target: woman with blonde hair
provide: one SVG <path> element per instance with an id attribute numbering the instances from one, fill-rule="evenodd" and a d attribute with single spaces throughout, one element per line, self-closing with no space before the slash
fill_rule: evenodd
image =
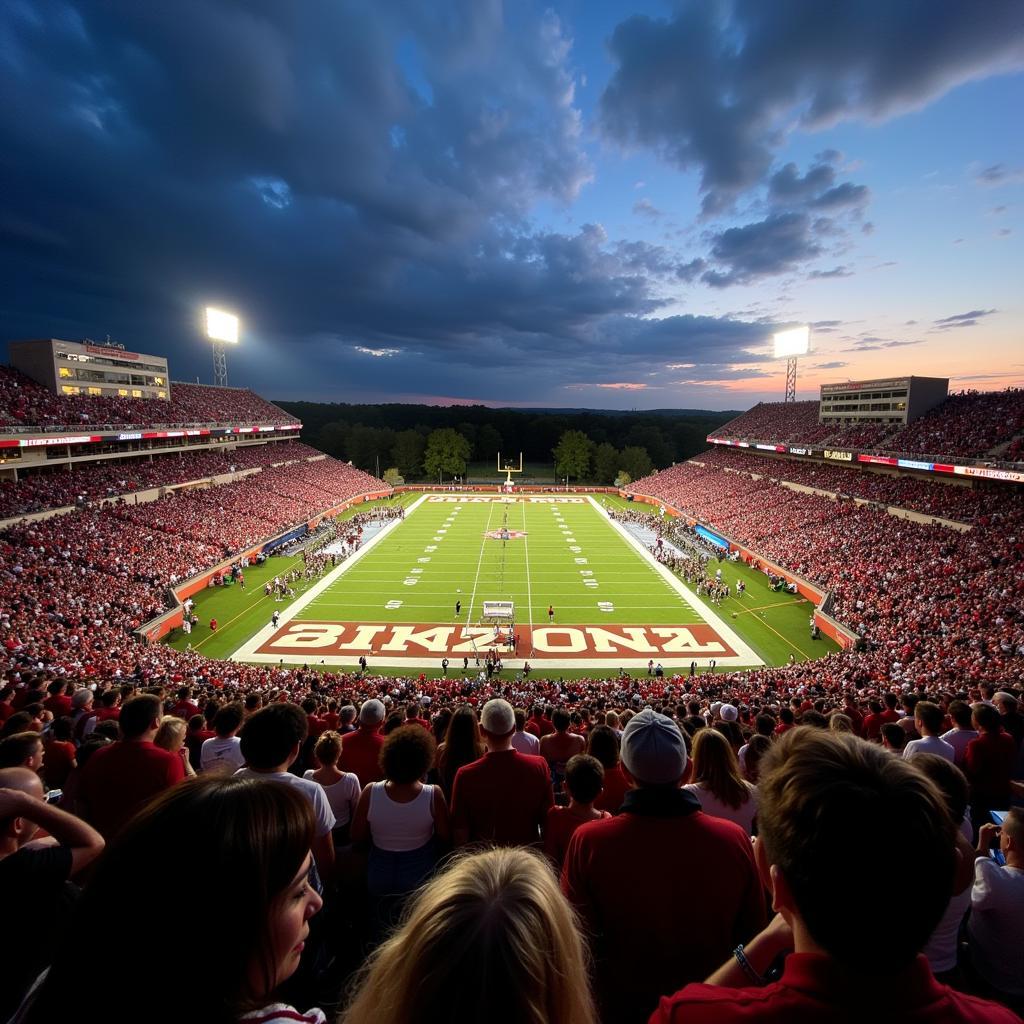
<path id="1" fill-rule="evenodd" d="M 184 766 L 186 777 L 196 777 L 196 772 L 192 766 L 185 743 L 187 730 L 187 725 L 184 719 L 170 715 L 165 715 L 161 719 L 158 731 L 153 741 L 155 745 L 181 758 Z"/>
<path id="2" fill-rule="evenodd" d="M 587 976 L 587 953 L 574 913 L 561 892 L 553 872 L 540 855 L 518 848 L 500 848 L 460 858 L 421 891 L 409 908 L 399 929 L 376 951 L 364 967 L 341 1024 L 422 1024 L 442 1019 L 448 1024 L 595 1024 L 596 1019 Z"/>
<path id="3" fill-rule="evenodd" d="M 715 729 L 700 729 L 694 738 L 692 783 L 682 787 L 699 797 L 704 813 L 734 822 L 751 834 L 757 810 L 758 789 L 742 777 L 736 755 L 727 738 Z"/>

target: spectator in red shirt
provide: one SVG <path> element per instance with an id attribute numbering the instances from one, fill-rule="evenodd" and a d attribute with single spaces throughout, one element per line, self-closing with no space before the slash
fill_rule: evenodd
<path id="1" fill-rule="evenodd" d="M 971 706 L 973 724 L 980 734 L 968 744 L 965 759 L 965 773 L 971 785 L 972 819 L 977 829 L 990 821 L 988 811 L 995 809 L 1006 809 L 1010 801 L 1010 782 L 1016 762 L 1016 749 L 1012 736 L 1003 730 L 1000 714 L 992 704 L 977 703 Z"/>
<path id="2" fill-rule="evenodd" d="M 551 720 L 545 716 L 543 705 L 535 705 L 532 710 L 531 716 L 526 723 L 525 730 L 540 738 L 550 733 L 554 732 L 554 726 Z"/>
<path id="3" fill-rule="evenodd" d="M 122 739 L 97 751 L 83 770 L 78 798 L 83 817 L 95 826 L 105 838 L 113 837 L 151 798 L 185 778 L 185 768 L 181 758 L 157 747 L 153 742 L 160 725 L 162 705 L 156 696 L 145 694 L 130 699 L 123 707 L 119 721 Z"/>
<path id="4" fill-rule="evenodd" d="M 62 680 L 56 680 L 47 687 L 49 695 L 43 703 L 44 707 L 52 713 L 55 719 L 71 714 L 72 706 L 70 691 L 72 685 Z"/>
<path id="5" fill-rule="evenodd" d="M 566 768 L 565 781 L 571 801 L 567 807 L 555 806 L 549 808 L 544 829 L 544 851 L 560 874 L 570 838 L 580 826 L 591 821 L 602 820 L 611 816 L 607 811 L 596 809 L 595 802 L 602 790 L 605 769 L 596 758 L 586 754 L 579 754 L 571 758 Z"/>
<path id="6" fill-rule="evenodd" d="M 486 842 L 501 846 L 537 845 L 548 810 L 554 803 L 547 763 L 543 757 L 519 754 L 512 745 L 515 723 L 514 709 L 506 700 L 494 699 L 487 702 L 482 710 L 480 726 L 488 752 L 480 759 L 459 769 L 455 777 L 452 800 L 453 837 L 457 847 L 472 842 Z"/>
<path id="7" fill-rule="evenodd" d="M 604 769 L 603 789 L 594 802 L 594 806 L 600 810 L 606 810 L 613 814 L 617 814 L 631 785 L 622 769 L 620 761 L 620 742 L 614 730 L 605 724 L 593 727 L 588 737 L 587 752 L 601 763 Z"/>
<path id="8" fill-rule="evenodd" d="M 428 731 L 431 731 L 430 722 L 420 716 L 420 705 L 415 701 L 409 703 L 406 708 L 405 715 L 405 724 L 415 724 L 420 726 Z"/>
<path id="9" fill-rule="evenodd" d="M 386 715 L 384 704 L 376 698 L 363 702 L 359 714 L 359 726 L 357 731 L 344 736 L 342 742 L 342 751 L 338 766 L 341 771 L 353 773 L 357 776 L 362 787 L 374 782 L 381 781 L 384 777 L 383 771 L 380 765 L 380 754 L 385 738 L 381 733 L 381 727 Z"/>
<path id="10" fill-rule="evenodd" d="M 186 686 L 178 689 L 176 696 L 178 701 L 166 712 L 169 714 L 187 721 L 193 716 L 200 713 L 198 705 L 191 699 L 192 695 L 191 688 Z"/>
<path id="11" fill-rule="evenodd" d="M 939 790 L 914 765 L 854 736 L 802 727 L 779 741 L 768 756 L 761 779 L 760 838 L 755 847 L 758 866 L 779 914 L 767 928 L 701 984 L 692 984 L 662 1001 L 649 1024 L 810 1021 L 862 1022 L 883 1016 L 907 1024 L 956 1020 L 968 1024 L 1008 1024 L 1017 1017 L 1008 1010 L 937 983 L 921 950 L 947 908 L 957 867 L 956 831 Z M 907 851 L 914 863 L 914 883 L 901 893 L 900 913 L 879 920 L 879 902 L 867 899 L 836 900 L 836 877 L 876 877 L 890 870 L 894 849 Z M 780 980 L 766 984 L 763 977 L 777 956 L 790 950 Z"/>
<path id="12" fill-rule="evenodd" d="M 42 775 L 48 789 L 63 789 L 69 774 L 76 766 L 76 748 L 72 740 L 73 732 L 70 718 L 64 717 L 55 720 L 47 740 L 44 745 L 44 762 Z"/>
<path id="13" fill-rule="evenodd" d="M 592 941 L 595 986 L 603 1019 L 621 1024 L 646 1021 L 656 1006 L 660 995 L 704 976 L 739 942 L 748 941 L 765 923 L 764 897 L 747 834 L 734 823 L 703 814 L 697 797 L 679 788 L 688 768 L 684 736 L 672 720 L 647 708 L 632 718 L 622 734 L 622 765 L 632 784 L 618 816 L 580 826 L 570 841 L 562 875 L 562 889 L 579 912 Z M 649 899 L 625 896 L 641 880 Z"/>

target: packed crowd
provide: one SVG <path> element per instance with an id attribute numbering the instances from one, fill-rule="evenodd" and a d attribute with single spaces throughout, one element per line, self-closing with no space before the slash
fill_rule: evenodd
<path id="1" fill-rule="evenodd" d="M 716 676 L 670 681 L 652 675 L 609 692 L 593 685 L 547 686 L 551 700 L 520 701 L 522 685 L 492 679 L 462 694 L 460 680 L 337 680 L 306 673 L 303 691 L 157 683 L 138 674 L 89 688 L 39 672 L 0 692 L 0 901 L 19 927 L 0 930 L 5 975 L 0 1012 L 34 1024 L 70 1015 L 100 963 L 116 963 L 118 981 L 104 996 L 104 1020 L 182 1020 L 359 1024 L 498 1021 L 502 1024 L 886 1020 L 1010 1024 L 1023 1004 L 1024 813 L 1015 807 L 1024 733 L 1020 691 L 970 686 L 863 695 L 812 685 L 790 700 L 730 700 Z M 896 851 L 912 854 L 913 882 L 900 890 L 899 913 L 880 916 L 876 900 L 835 898 L 837 880 L 887 877 Z M 155 878 L 200 890 L 216 878 L 217 926 L 180 907 L 165 915 L 140 904 Z M 197 964 L 186 985 L 167 985 L 154 949 L 186 949 Z"/>
<path id="2" fill-rule="evenodd" d="M 154 452 L 151 457 L 144 456 L 22 471 L 20 480 L 0 480 L 0 519 L 97 501 L 158 487 L 174 485 L 238 471 L 319 456 L 319 452 L 299 442 L 285 441 L 263 444 L 243 445 L 227 450 L 180 451 L 166 454 Z"/>
<path id="3" fill-rule="evenodd" d="M 747 545 L 781 567 L 806 578 L 833 594 L 835 617 L 861 634 L 864 650 L 785 669 L 764 669 L 742 676 L 755 686 L 782 681 L 794 686 L 821 677 L 834 686 L 924 682 L 933 684 L 985 679 L 1013 682 L 1024 676 L 1024 501 L 1015 490 L 1006 490 L 1000 510 L 982 516 L 968 533 L 895 518 L 874 508 L 791 491 L 765 479 L 758 480 L 687 462 L 631 486 L 712 525 L 737 544 Z"/>
<path id="4" fill-rule="evenodd" d="M 775 480 L 787 481 L 837 494 L 869 500 L 883 505 L 903 508 L 924 514 L 969 523 L 999 510 L 1005 504 L 1005 488 L 964 486 L 902 474 L 897 475 L 842 467 L 821 462 L 767 457 L 741 450 L 716 448 L 695 456 L 695 460 L 706 466 L 765 476 Z"/>
<path id="5" fill-rule="evenodd" d="M 979 458 L 990 455 L 1002 461 L 1013 461 L 1021 455 L 1024 439 L 1024 388 L 1010 388 L 997 392 L 966 391 L 949 395 L 944 402 L 907 426 L 884 424 L 856 424 L 840 427 L 818 421 L 819 403 L 814 401 L 786 403 L 762 403 L 713 432 L 719 438 L 797 445 L 833 445 L 867 450 L 885 451 L 935 459 L 950 457 Z"/>
<path id="6" fill-rule="evenodd" d="M 170 400 L 77 396 L 59 396 L 12 367 L 0 365 L 0 427 L 35 428 L 49 430 L 65 427 L 78 429 L 84 424 L 148 427 L 159 426 L 177 427 L 200 424 L 284 425 L 299 422 L 293 416 L 247 389 L 172 382 Z"/>

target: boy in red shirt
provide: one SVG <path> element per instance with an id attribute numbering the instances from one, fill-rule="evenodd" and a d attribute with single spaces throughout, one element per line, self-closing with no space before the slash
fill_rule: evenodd
<path id="1" fill-rule="evenodd" d="M 882 1019 L 918 1024 L 958 1021 L 962 1024 L 1008 1024 L 1019 1019 L 1005 1008 L 937 983 L 921 950 L 943 915 L 950 898 L 957 861 L 955 826 L 935 785 L 909 762 L 857 737 L 803 727 L 781 738 L 764 760 L 759 786 L 757 864 L 779 916 L 702 984 L 691 984 L 662 1001 L 649 1024 L 729 1024 L 733 1022 L 833 1022 L 849 1024 Z M 887 914 L 878 899 L 837 896 L 836 879 L 880 877 L 892 868 L 894 851 L 900 851 L 913 862 L 914 880 L 901 894 L 899 914 Z M 780 980 L 767 984 L 764 976 L 778 956 L 789 951 Z"/>
<path id="2" fill-rule="evenodd" d="M 565 774 L 565 784 L 570 796 L 570 802 L 568 807 L 554 806 L 549 808 L 544 829 L 544 851 L 560 874 L 570 838 L 582 824 L 611 817 L 608 811 L 595 809 L 594 803 L 603 791 L 604 768 L 597 758 L 584 754 L 577 754 L 568 761 Z"/>

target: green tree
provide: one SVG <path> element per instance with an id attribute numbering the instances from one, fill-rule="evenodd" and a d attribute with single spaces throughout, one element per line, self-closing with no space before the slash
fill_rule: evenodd
<path id="1" fill-rule="evenodd" d="M 347 457 L 347 440 L 349 429 L 345 423 L 338 421 L 333 421 L 324 424 L 316 436 L 314 444 L 319 450 L 335 458 L 341 459 Z"/>
<path id="2" fill-rule="evenodd" d="M 621 470 L 614 481 L 614 485 L 620 488 L 624 488 L 632 482 L 630 475 L 625 470 Z"/>
<path id="3" fill-rule="evenodd" d="M 394 487 L 402 485 L 405 481 L 396 466 L 386 469 L 382 478 L 389 486 Z"/>
<path id="4" fill-rule="evenodd" d="M 392 447 L 394 434 L 390 429 L 373 427 L 357 424 L 351 430 L 348 437 L 348 455 L 355 466 L 369 472 L 375 472 L 378 461 L 387 461 Z"/>
<path id="5" fill-rule="evenodd" d="M 667 441 L 663 432 L 657 425 L 650 423 L 642 423 L 634 426 L 629 430 L 625 438 L 624 445 L 627 446 L 644 448 L 649 456 L 654 466 L 664 468 L 671 463 L 673 455 L 673 446 Z"/>
<path id="6" fill-rule="evenodd" d="M 619 453 L 612 444 L 605 442 L 597 445 L 593 454 L 593 478 L 597 484 L 607 484 L 612 482 L 619 467 Z"/>
<path id="7" fill-rule="evenodd" d="M 497 454 L 501 451 L 506 459 L 512 458 L 512 452 L 503 452 L 503 437 L 496 427 L 488 423 L 482 425 L 477 432 L 475 451 L 475 460 L 484 463 L 488 466 L 495 465 Z"/>
<path id="8" fill-rule="evenodd" d="M 424 459 L 424 468 L 427 475 L 432 478 L 439 474 L 460 475 L 465 473 L 466 463 L 471 453 L 470 444 L 463 435 L 453 428 L 443 428 L 432 432 L 428 437 Z"/>
<path id="9" fill-rule="evenodd" d="M 575 430 L 569 430 L 562 434 L 560 440 L 553 450 L 557 475 L 577 480 L 588 475 L 593 444 L 584 432 Z"/>
<path id="10" fill-rule="evenodd" d="M 622 450 L 619 461 L 622 471 L 630 476 L 631 481 L 637 480 L 651 473 L 653 469 L 653 464 L 645 448 L 634 446 L 628 446 Z"/>
<path id="11" fill-rule="evenodd" d="M 395 436 L 395 441 L 391 451 L 391 457 L 399 472 L 406 478 L 415 478 L 422 473 L 425 442 L 424 436 L 418 431 L 414 429 L 407 429 L 398 432 Z"/>

